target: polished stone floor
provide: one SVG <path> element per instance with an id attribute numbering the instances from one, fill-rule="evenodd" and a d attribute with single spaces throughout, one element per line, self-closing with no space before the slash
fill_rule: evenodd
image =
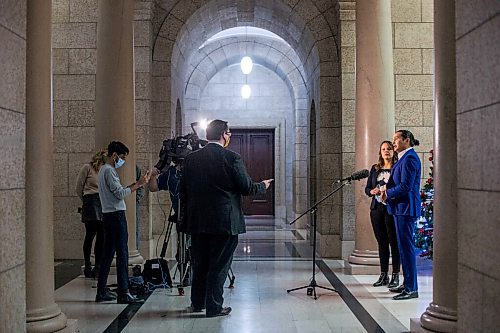
<path id="1" fill-rule="evenodd" d="M 78 263 L 64 262 L 56 263 L 56 301 L 68 318 L 77 319 L 80 332 L 192 332 L 215 333 L 219 332 L 242 333 L 270 332 L 274 333 L 345 332 L 405 332 L 409 330 L 410 319 L 419 317 L 432 299 L 432 272 L 429 262 L 421 262 L 419 269 L 419 288 L 420 298 L 406 301 L 393 301 L 386 287 L 375 288 L 371 286 L 377 276 L 344 274 L 343 261 L 317 258 L 315 276 L 317 284 L 329 288 L 334 288 L 337 292 L 316 288 L 318 299 L 307 295 L 305 288 L 287 294 L 287 289 L 309 285 L 312 277 L 311 247 L 304 230 L 277 229 L 265 223 L 249 225 L 248 232 L 241 236 L 232 267 L 236 278 L 234 288 L 225 288 L 225 305 L 234 308 L 229 317 L 207 318 L 202 315 L 187 313 L 186 308 L 190 303 L 189 299 L 190 287 L 184 288 L 185 294 L 179 295 L 178 289 L 157 289 L 148 296 L 145 303 L 141 305 L 98 304 L 94 302 L 96 281 L 78 275 Z M 113 283 L 114 276 L 110 276 L 109 283 Z"/>

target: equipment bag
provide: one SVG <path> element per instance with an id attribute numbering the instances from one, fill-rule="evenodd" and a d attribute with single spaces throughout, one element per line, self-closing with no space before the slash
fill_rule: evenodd
<path id="1" fill-rule="evenodd" d="M 144 265 L 143 273 L 144 280 L 146 284 L 151 285 L 155 287 L 166 287 L 171 288 L 173 284 L 171 278 L 169 269 L 166 260 L 161 258 L 154 258 L 146 261 Z"/>

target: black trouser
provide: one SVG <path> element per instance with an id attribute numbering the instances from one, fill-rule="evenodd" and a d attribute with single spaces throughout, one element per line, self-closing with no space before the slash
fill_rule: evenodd
<path id="1" fill-rule="evenodd" d="M 85 267 L 91 267 L 91 263 L 90 258 L 91 257 L 92 245 L 94 238 L 96 238 L 94 249 L 95 261 L 95 266 L 99 268 L 103 251 L 104 236 L 104 232 L 103 223 L 100 221 L 85 221 L 85 232 L 86 230 L 83 246 L 84 259 L 85 263 Z"/>
<path id="2" fill-rule="evenodd" d="M 380 260 L 381 272 L 386 273 L 388 272 L 390 254 L 392 253 L 392 273 L 400 273 L 400 257 L 397 239 L 394 217 L 388 214 L 386 206 L 378 203 L 375 209 L 370 211 L 371 222 L 378 245 L 379 256 Z"/>
<path id="3" fill-rule="evenodd" d="M 223 303 L 223 287 L 232 261 L 233 255 L 238 243 L 238 235 L 222 235 L 200 234 L 193 234 L 191 237 L 192 261 L 193 275 L 191 293 L 191 299 L 192 305 L 196 308 L 206 308 L 206 315 L 214 315 L 221 312 Z"/>

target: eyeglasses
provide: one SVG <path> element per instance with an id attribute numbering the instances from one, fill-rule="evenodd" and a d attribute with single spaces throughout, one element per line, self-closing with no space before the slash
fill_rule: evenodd
<path id="1" fill-rule="evenodd" d="M 231 136 L 231 132 L 230 131 L 227 131 L 224 133 L 228 135 Z"/>

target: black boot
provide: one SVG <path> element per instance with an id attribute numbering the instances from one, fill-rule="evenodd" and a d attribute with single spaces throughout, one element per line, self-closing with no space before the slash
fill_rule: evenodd
<path id="1" fill-rule="evenodd" d="M 388 288 L 393 288 L 398 286 L 399 284 L 399 273 L 393 273 L 390 281 L 388 285 Z"/>
<path id="2" fill-rule="evenodd" d="M 384 286 L 382 285 L 387 285 L 389 282 L 389 278 L 387 272 L 382 272 L 379 277 L 379 279 L 372 285 L 375 287 Z"/>
<path id="3" fill-rule="evenodd" d="M 93 271 L 92 272 L 92 267 L 90 265 L 86 265 L 84 269 L 84 274 L 85 278 L 94 278 Z"/>
<path id="4" fill-rule="evenodd" d="M 96 265 L 92 270 L 91 274 L 93 279 L 98 279 L 98 275 L 99 273 L 100 267 Z"/>

